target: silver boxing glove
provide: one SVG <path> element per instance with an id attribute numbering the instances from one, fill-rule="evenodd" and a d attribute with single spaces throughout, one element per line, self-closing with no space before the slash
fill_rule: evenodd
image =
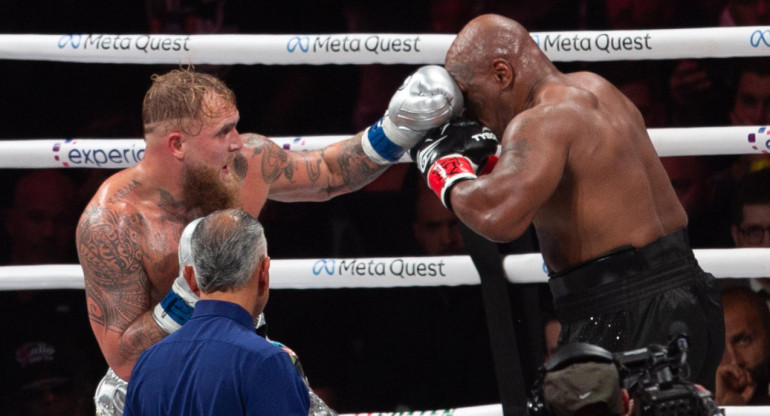
<path id="1" fill-rule="evenodd" d="M 442 66 L 428 65 L 420 68 L 406 79 L 393 96 L 384 117 L 367 129 L 364 133 L 362 143 L 364 152 L 374 161 L 379 164 L 396 163 L 405 152 L 421 140 L 428 131 L 439 126 L 460 115 L 464 106 L 462 93 L 450 74 Z"/>
<path id="2" fill-rule="evenodd" d="M 199 298 L 190 288 L 183 276 L 185 266 L 193 264 L 191 249 L 191 240 L 193 232 L 195 228 L 202 218 L 191 221 L 186 227 L 181 234 L 178 251 L 179 267 L 179 275 L 175 280 L 170 291 L 165 296 L 160 303 L 156 305 L 153 311 L 153 317 L 157 324 L 166 332 L 170 334 L 176 331 L 186 322 L 191 318 L 194 307 Z"/>

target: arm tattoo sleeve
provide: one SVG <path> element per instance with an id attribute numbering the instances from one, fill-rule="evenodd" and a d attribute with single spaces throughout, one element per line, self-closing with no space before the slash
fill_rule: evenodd
<path id="1" fill-rule="evenodd" d="M 81 264 L 84 270 L 86 295 L 89 301 L 89 316 L 91 320 L 105 327 L 109 331 L 123 334 L 130 325 L 149 309 L 149 284 L 148 279 L 142 267 L 143 254 L 140 243 L 143 232 L 142 217 L 138 214 L 122 216 L 113 211 L 101 207 L 87 211 L 80 226 L 77 246 Z"/>

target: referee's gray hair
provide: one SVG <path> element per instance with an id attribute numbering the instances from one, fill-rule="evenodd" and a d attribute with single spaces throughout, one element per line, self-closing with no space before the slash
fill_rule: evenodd
<path id="1" fill-rule="evenodd" d="M 196 280 L 200 290 L 204 293 L 238 290 L 247 284 L 262 258 L 267 255 L 267 245 L 263 228 L 256 218 L 241 210 L 230 209 L 214 212 L 206 217 L 198 224 L 193 233 L 191 243 L 191 249 Z"/>

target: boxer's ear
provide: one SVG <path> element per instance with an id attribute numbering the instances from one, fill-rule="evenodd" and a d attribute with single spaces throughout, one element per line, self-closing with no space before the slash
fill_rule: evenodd
<path id="1" fill-rule="evenodd" d="M 497 58 L 493 60 L 492 67 L 493 73 L 496 80 L 503 88 L 507 87 L 513 83 L 514 78 L 515 74 L 513 69 L 509 63 L 505 59 Z"/>
<path id="2" fill-rule="evenodd" d="M 184 146 L 185 138 L 183 134 L 179 132 L 171 132 L 166 136 L 166 140 L 168 148 L 171 154 L 176 158 L 180 160 L 184 158 L 185 152 Z"/>

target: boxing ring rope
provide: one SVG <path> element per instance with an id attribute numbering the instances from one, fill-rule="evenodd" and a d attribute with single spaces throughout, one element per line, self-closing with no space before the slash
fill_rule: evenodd
<path id="1" fill-rule="evenodd" d="M 489 405 L 451 409 L 444 409 L 429 411 L 425 411 L 385 413 L 359 413 L 341 416 L 503 416 L 502 406 L 498 404 Z M 770 414 L 770 406 L 723 406 L 726 416 L 753 416 Z"/>
<path id="2" fill-rule="evenodd" d="M 455 35 L 417 34 L 307 34 L 285 35 L 154 35 L 124 34 L 0 35 L 0 59 L 95 63 L 159 64 L 250 64 L 287 65 L 440 64 Z M 599 61 L 770 56 L 770 26 L 606 31 L 532 32 L 532 37 L 552 61 Z M 480 285 L 479 275 L 469 256 L 387 258 L 273 260 L 271 286 L 276 289 L 316 289 Z M 102 139 L 77 138 L 0 141 L 0 168 L 56 168 L 69 167 L 118 169 L 134 165 L 142 158 L 145 143 L 140 139 Z M 770 138 L 764 126 L 648 129 L 659 156 L 746 154 L 770 152 Z M 0 266 L 0 290 L 43 289 L 84 289 L 83 274 L 80 265 Z M 702 267 L 719 278 L 770 277 L 769 249 L 695 249 L 695 254 Z M 508 280 L 513 283 L 547 282 L 547 277 L 541 254 L 531 254 L 505 256 L 504 267 Z M 482 406 L 404 413 L 365 413 L 369 415 L 423 415 L 498 416 L 504 414 L 500 403 Z M 307 150 L 325 146 L 349 136 L 274 137 L 282 148 L 294 150 Z M 770 414 L 770 407 L 724 407 L 729 416 Z"/>
<path id="3" fill-rule="evenodd" d="M 286 260 L 276 259 L 271 262 L 271 289 L 321 289 L 455 286 L 480 284 L 480 276 L 468 255 L 434 257 L 396 257 L 325 259 L 296 259 Z M 770 276 L 770 248 L 734 248 L 730 249 L 695 249 L 694 253 L 702 268 L 718 278 L 750 278 Z M 45 289 L 84 289 L 82 268 L 78 265 L 35 265 L 31 266 L 0 266 L 0 290 Z M 505 256 L 503 266 L 510 283 L 547 283 L 547 273 L 540 252 Z"/>
<path id="4" fill-rule="evenodd" d="M 0 140 L 0 169 L 11 168 L 58 168 L 67 167 L 90 168 L 123 168 L 135 165 L 142 158 L 145 144 L 143 139 L 111 139 L 64 138 L 56 139 Z M 770 153 L 770 130 L 765 126 L 731 126 L 725 127 L 671 128 L 647 129 L 659 156 L 716 155 L 762 153 Z M 271 139 L 286 150 L 309 150 L 321 148 L 349 137 L 342 135 L 325 136 L 281 137 Z M 404 155 L 400 162 L 410 162 L 409 155 Z"/>
<path id="5" fill-rule="evenodd" d="M 33 60 L 98 63 L 166 64 L 190 63 L 195 64 L 265 64 L 269 65 L 386 64 L 442 64 L 446 52 L 456 35 L 428 34 L 344 34 L 247 35 L 242 34 L 226 35 L 59 34 L 55 35 L 15 34 L 0 35 L 0 59 Z M 733 57 L 746 56 L 762 56 L 770 54 L 770 27 L 764 26 L 707 28 L 601 31 L 532 32 L 532 37 L 552 61 L 594 61 Z"/>

